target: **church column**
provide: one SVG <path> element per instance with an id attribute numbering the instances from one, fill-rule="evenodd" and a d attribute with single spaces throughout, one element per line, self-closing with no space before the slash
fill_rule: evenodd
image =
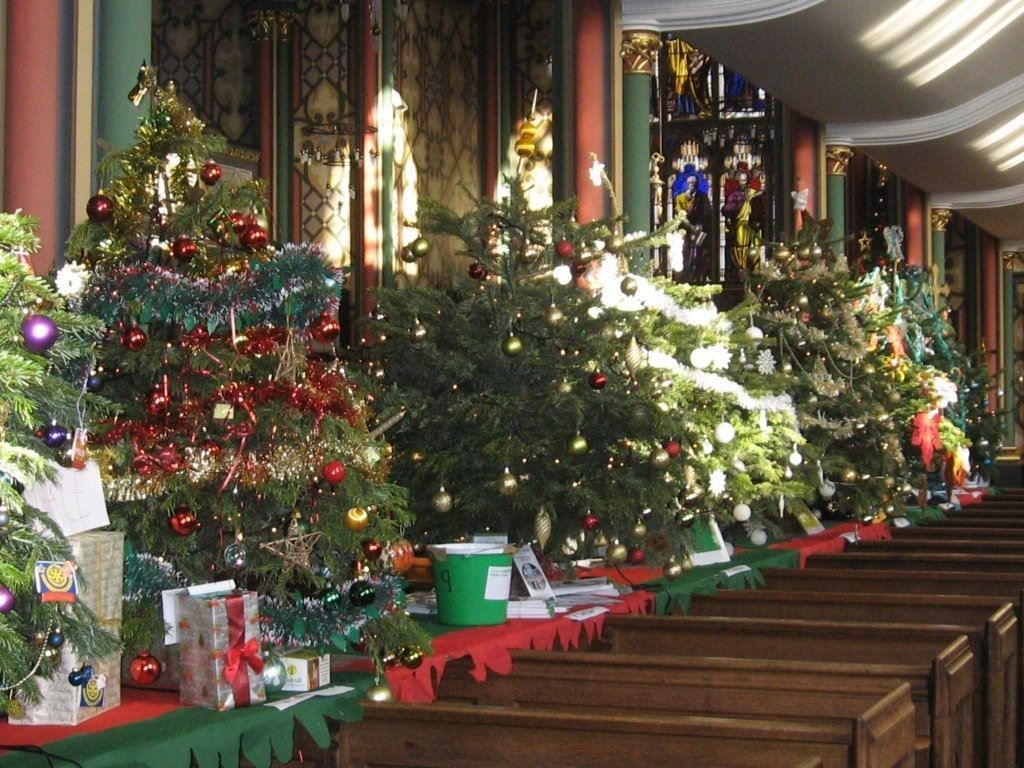
<path id="1" fill-rule="evenodd" d="M 610 210 L 606 191 L 593 185 L 589 178 L 591 152 L 611 168 L 610 132 L 612 121 L 609 107 L 611 74 L 609 70 L 610 21 L 605 2 L 601 0 L 574 0 L 571 4 L 572 66 L 565 71 L 571 71 L 572 107 L 566 110 L 565 119 L 573 119 L 572 141 L 566 143 L 567 151 L 573 151 L 572 161 L 574 189 L 568 192 L 578 198 L 578 218 L 583 222 L 606 216 Z M 645 126 L 647 110 L 645 106 Z"/>
<path id="2" fill-rule="evenodd" d="M 627 219 L 626 232 L 650 231 L 650 89 L 661 41 L 657 32 L 641 30 L 624 30 L 620 53 L 623 63 L 623 210 Z M 639 253 L 634 256 L 630 269 L 641 274 L 650 274 L 652 267 L 648 253 Z"/>
<path id="3" fill-rule="evenodd" d="M 296 13 L 281 10 L 277 16 L 277 32 L 275 54 L 275 179 L 273 200 L 278 228 L 278 238 L 283 241 L 292 239 L 290 215 L 293 168 L 294 164 L 293 125 L 291 103 L 292 32 L 296 19 Z"/>
<path id="4" fill-rule="evenodd" d="M 70 23 L 71 6 L 59 0 L 7 0 L 5 53 L 6 61 L 4 148 L 4 203 L 7 210 L 21 209 L 25 214 L 38 217 L 42 248 L 33 257 L 33 267 L 37 273 L 45 273 L 53 266 L 70 228 L 70 190 L 68 168 L 70 158 L 71 44 L 64 34 L 65 25 Z"/>
<path id="5" fill-rule="evenodd" d="M 981 286 L 982 330 L 981 347 L 990 377 L 995 382 L 998 369 L 999 331 L 999 263 L 998 244 L 995 237 L 983 231 L 981 239 Z M 994 412 L 998 403 L 996 388 L 994 383 L 989 392 L 989 406 Z"/>
<path id="6" fill-rule="evenodd" d="M 258 166 L 258 177 L 272 184 L 274 156 L 274 86 L 273 41 L 276 17 L 274 11 L 269 9 L 257 9 L 248 13 L 246 17 L 252 36 L 256 42 L 258 67 L 258 119 L 260 148 Z"/>
<path id="7" fill-rule="evenodd" d="M 904 249 L 907 266 L 923 267 L 925 262 L 924 254 L 925 250 L 924 237 L 925 224 L 924 219 L 925 206 L 924 193 L 904 181 L 903 193 L 904 205 L 904 228 L 905 232 Z"/>
<path id="8" fill-rule="evenodd" d="M 946 232 L 949 222 L 952 217 L 952 210 L 941 208 L 932 208 L 930 212 L 931 230 L 931 265 L 935 306 L 938 308 L 946 305 L 945 296 L 947 292 L 942 290 L 946 286 L 945 265 L 946 243 Z"/>
<path id="9" fill-rule="evenodd" d="M 847 176 L 852 150 L 849 146 L 841 144 L 833 144 L 826 147 L 826 203 L 827 215 L 833 223 L 829 239 L 840 240 L 834 249 L 838 256 L 846 253 L 846 198 Z"/>
<path id="10" fill-rule="evenodd" d="M 111 149 L 123 149 L 132 145 L 141 110 L 128 100 L 127 96 L 137 81 L 139 68 L 143 61 L 151 62 L 152 3 L 135 0 L 98 0 L 98 33 L 96 41 L 97 59 L 96 77 L 97 91 L 97 141 L 101 156 Z"/>

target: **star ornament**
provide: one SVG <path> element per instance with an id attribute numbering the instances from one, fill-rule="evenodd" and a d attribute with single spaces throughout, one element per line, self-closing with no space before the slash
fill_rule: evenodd
<path id="1" fill-rule="evenodd" d="M 261 543 L 259 548 L 278 556 L 288 566 L 312 571 L 312 567 L 310 562 L 315 545 L 322 536 L 322 532 L 311 532 L 311 533 L 296 535 L 272 541 Z"/>
<path id="2" fill-rule="evenodd" d="M 870 251 L 872 237 L 865 231 L 863 231 L 857 241 L 860 253 L 865 254 Z"/>
<path id="3" fill-rule="evenodd" d="M 589 178 L 592 184 L 596 187 L 602 186 L 605 166 L 603 163 L 599 162 L 596 156 L 592 158 L 592 162 L 589 169 Z"/>

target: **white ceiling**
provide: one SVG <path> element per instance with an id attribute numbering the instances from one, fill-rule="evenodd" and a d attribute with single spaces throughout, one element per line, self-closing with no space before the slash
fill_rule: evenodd
<path id="1" fill-rule="evenodd" d="M 898 45 L 939 17 L 943 0 L 622 0 L 623 28 L 681 32 L 681 37 L 739 72 L 793 108 L 823 124 L 828 142 L 853 143 L 932 196 L 932 205 L 956 208 L 1000 239 L 1024 239 L 1024 163 L 1004 171 L 970 143 L 1024 111 L 1024 2 L 1009 0 L 946 0 L 945 6 L 960 14 L 973 3 L 991 3 L 985 16 L 968 25 L 965 30 L 930 53 L 942 54 L 984 27 L 985 19 L 1020 8 L 1018 14 L 1004 29 L 962 61 L 923 85 L 914 85 L 907 75 L 927 57 L 899 70 L 885 62 L 887 48 L 872 50 L 862 36 L 882 22 L 897 23 L 903 15 L 930 3 L 936 9 L 889 45 Z"/>

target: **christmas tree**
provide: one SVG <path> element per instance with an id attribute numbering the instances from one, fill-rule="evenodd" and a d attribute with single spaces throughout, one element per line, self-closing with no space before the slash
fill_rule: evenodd
<path id="1" fill-rule="evenodd" d="M 51 520 L 26 504 L 21 492 L 35 481 L 52 476 L 48 461 L 62 456 L 62 450 L 72 445 L 72 431 L 83 427 L 86 408 L 97 405 L 85 389 L 91 366 L 91 347 L 103 334 L 100 324 L 67 312 L 57 292 L 44 280 L 32 274 L 25 257 L 38 246 L 31 219 L 20 214 L 0 213 L 0 364 L 5 374 L 0 378 L 0 708 L 17 715 L 24 702 L 37 696 L 36 676 L 50 676 L 58 666 L 63 645 L 73 645 L 78 658 L 86 662 L 104 657 L 118 649 L 117 639 L 101 629 L 92 612 L 80 603 L 42 602 L 36 588 L 35 573 L 37 562 L 63 562 L 71 559 L 67 541 Z"/>
<path id="2" fill-rule="evenodd" d="M 421 288 L 381 292 L 372 330 L 390 395 L 408 413 L 395 432 L 398 475 L 408 482 L 420 530 L 427 541 L 441 541 L 488 531 L 508 533 L 512 541 L 534 540 L 557 556 L 587 557 L 604 550 L 609 562 L 667 560 L 681 553 L 696 513 L 719 514 L 732 521 L 734 508 L 783 478 L 783 468 L 767 469 L 759 424 L 762 410 L 783 410 L 789 402 L 758 400 L 737 385 L 707 373 L 697 383 L 675 364 L 686 342 L 668 337 L 672 321 L 688 311 L 653 283 L 625 271 L 625 263 L 668 235 L 675 223 L 648 236 L 622 236 L 619 218 L 576 223 L 571 202 L 531 209 L 520 185 L 516 181 L 499 201 L 477 200 L 464 216 L 434 201 L 421 202 L 417 225 L 427 234 L 452 236 L 469 262 L 466 276 L 444 290 Z M 693 314 L 701 316 L 711 346 L 715 317 L 707 317 L 705 296 Z M 758 405 L 743 419 L 735 400 L 744 395 Z M 713 439 L 721 448 L 705 451 Z"/>
<path id="3" fill-rule="evenodd" d="M 738 322 L 749 321 L 748 334 L 761 341 L 757 359 L 763 373 L 775 371 L 788 380 L 786 386 L 798 408 L 800 430 L 806 440 L 806 453 L 816 471 L 820 511 L 831 517 L 872 517 L 879 512 L 894 513 L 902 507 L 902 489 L 910 477 L 904 454 L 905 433 L 924 399 L 900 349 L 879 341 L 893 316 L 888 301 L 888 284 L 869 283 L 852 276 L 845 261 L 820 244 L 827 239 L 827 227 L 806 216 L 807 223 L 793 243 L 778 244 L 750 283 L 754 294 L 733 313 Z"/>
<path id="4" fill-rule="evenodd" d="M 212 155 L 223 147 L 168 87 L 156 89 L 150 113 L 142 119 L 134 147 L 108 156 L 99 167 L 103 190 L 88 202 L 88 220 L 75 230 L 69 244 L 69 260 L 80 266 L 83 284 L 76 306 L 103 319 L 109 331 L 101 350 L 98 385 L 123 411 L 97 435 L 111 517 L 140 553 L 163 558 L 168 568 L 143 568 L 129 590 L 132 595 L 150 595 L 176 573 L 191 583 L 232 577 L 240 586 L 260 591 L 265 638 L 277 646 L 366 647 L 373 653 L 426 642 L 401 609 L 404 594 L 398 572 L 408 567 L 412 551 L 400 534 L 408 519 L 404 492 L 389 481 L 390 450 L 374 420 L 370 397 L 332 357 L 313 358 L 306 347 L 312 339 L 329 350 L 339 331 L 337 316 L 342 273 L 330 266 L 316 246 L 271 246 L 263 223 L 264 203 L 260 185 L 224 183 Z M 156 639 L 162 626 L 154 607 L 125 619 L 132 652 Z"/>

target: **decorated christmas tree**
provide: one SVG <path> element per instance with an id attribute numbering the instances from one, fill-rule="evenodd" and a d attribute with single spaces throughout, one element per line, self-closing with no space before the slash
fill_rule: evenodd
<path id="1" fill-rule="evenodd" d="M 394 432 L 398 476 L 408 482 L 421 536 L 428 541 L 442 541 L 488 531 L 507 533 L 513 542 L 535 541 L 556 557 L 587 557 L 603 551 L 610 562 L 674 561 L 688 544 L 688 528 L 699 514 L 718 514 L 731 523 L 735 506 L 760 499 L 759 491 L 779 482 L 798 436 L 790 431 L 779 465 L 768 470 L 759 418 L 789 407 L 788 401 L 756 398 L 718 374 L 697 372 L 676 362 L 678 353 L 692 351 L 703 328 L 710 363 L 729 362 L 728 329 L 715 327 L 716 314 L 705 295 L 689 310 L 650 281 L 625 271 L 631 256 L 664 239 L 675 224 L 648 236 L 622 236 L 620 219 L 576 223 L 571 202 L 531 209 L 521 187 L 515 182 L 500 201 L 477 200 L 464 216 L 431 200 L 421 203 L 417 225 L 431 237 L 452 236 L 468 262 L 467 274 L 448 289 L 417 288 L 382 292 L 372 330 L 390 395 L 408 414 Z M 688 312 L 701 319 L 687 340 L 670 338 L 674 321 Z M 736 405 L 746 395 L 751 411 Z"/>
<path id="2" fill-rule="evenodd" d="M 343 277 L 315 246 L 270 245 L 259 184 L 226 184 L 212 155 L 223 147 L 168 87 L 155 90 L 150 113 L 142 119 L 135 146 L 108 156 L 98 168 L 103 189 L 88 202 L 88 220 L 74 231 L 67 254 L 82 284 L 75 306 L 102 319 L 108 328 L 94 385 L 123 407 L 121 415 L 98 430 L 95 442 L 103 470 L 111 517 L 141 554 L 161 558 L 167 566 L 137 569 L 128 593 L 144 597 L 179 575 L 191 584 L 226 578 L 260 592 L 265 639 L 278 646 L 365 647 L 378 657 L 382 648 L 415 650 L 425 639 L 404 613 L 401 573 L 411 561 L 411 549 L 400 535 L 408 520 L 404 492 L 389 481 L 390 449 L 374 419 L 369 396 L 332 356 L 310 356 L 309 341 L 329 350 L 338 332 L 338 298 Z M 155 640 L 163 626 L 153 607 L 126 618 L 131 653 Z"/>
<path id="3" fill-rule="evenodd" d="M 798 409 L 800 430 L 807 441 L 806 452 L 812 466 L 817 470 L 818 508 L 829 517 L 873 517 L 880 512 L 895 513 L 902 507 L 902 489 L 910 477 L 904 450 L 910 423 L 925 401 L 901 348 L 885 343 L 893 317 L 889 299 L 889 284 L 861 280 L 850 274 L 845 260 L 819 244 L 827 239 L 827 227 L 806 216 L 807 224 L 793 243 L 778 244 L 754 276 L 751 285 L 754 295 L 734 312 L 738 322 L 749 322 L 748 335 L 758 341 L 757 363 L 762 373 L 776 372 L 785 379 Z"/>
<path id="4" fill-rule="evenodd" d="M 58 666 L 63 646 L 73 646 L 79 660 L 96 660 L 117 650 L 118 640 L 100 628 L 95 616 L 81 602 L 44 602 L 37 590 L 35 576 L 37 563 L 69 561 L 70 554 L 67 541 L 52 521 L 26 504 L 21 492 L 34 482 L 53 474 L 47 460 L 68 459 L 76 430 L 83 430 L 87 408 L 91 417 L 96 404 L 85 388 L 91 367 L 91 347 L 103 335 L 100 324 L 67 312 L 57 292 L 44 280 L 31 274 L 26 255 L 37 247 L 33 221 L 19 214 L 0 213 L 0 367 L 5 372 L 0 379 L 0 708 L 17 716 L 26 702 L 38 694 L 36 678 L 50 676 Z"/>

